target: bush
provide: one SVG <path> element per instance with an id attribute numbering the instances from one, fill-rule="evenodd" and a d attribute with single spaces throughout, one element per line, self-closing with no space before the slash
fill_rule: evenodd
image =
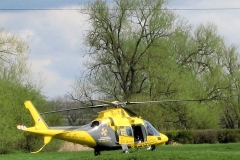
<path id="1" fill-rule="evenodd" d="M 219 143 L 224 143 L 235 142 L 239 142 L 240 140 L 240 130 L 238 129 L 233 130 L 235 129 L 224 129 L 226 130 L 221 130 L 219 133 L 218 137 Z"/>
<path id="2" fill-rule="evenodd" d="M 185 130 L 183 131 L 179 131 L 176 138 L 177 138 L 179 143 L 184 144 L 192 144 L 194 141 L 193 135 L 193 131 L 189 130 Z"/>
<path id="3" fill-rule="evenodd" d="M 33 89 L 29 89 L 25 87 L 20 84 L 16 84 L 8 82 L 9 81 L 4 81 L 0 79 L 0 89 L 1 87 L 0 94 L 0 134 L 3 136 L 0 136 L 0 154 L 6 154 L 16 150 L 35 151 L 42 147 L 43 143 L 43 138 L 41 137 L 19 131 L 16 126 L 20 124 L 26 125 L 27 127 L 34 126 L 33 121 L 31 116 L 28 111 L 24 106 L 24 101 L 31 100 L 36 107 L 42 107 L 38 109 L 40 111 L 49 106 L 49 104 L 43 97 L 39 92 Z M 47 150 L 56 149 L 57 145 L 50 145 Z M 53 122 L 57 124 L 56 120 L 50 117 L 49 122 L 55 121 Z"/>
<path id="4" fill-rule="evenodd" d="M 168 140 L 167 144 L 171 144 L 169 143 L 176 141 L 177 137 L 176 139 L 178 132 L 179 131 L 170 131 L 163 133 L 167 135 L 165 136 L 167 136 L 169 140 Z"/>
<path id="5" fill-rule="evenodd" d="M 212 144 L 214 143 L 218 143 L 218 131 L 216 130 L 197 130 L 195 131 L 194 132 L 194 144 L 210 143 Z"/>
<path id="6" fill-rule="evenodd" d="M 184 144 L 192 144 L 194 140 L 193 135 L 193 131 L 191 130 L 183 130 L 181 131 L 171 131 L 164 133 L 168 136 L 169 140 L 167 143 L 168 144 L 174 142 L 176 142 Z"/>
<path id="7" fill-rule="evenodd" d="M 172 131 L 168 131 L 164 133 L 168 136 L 169 140 L 167 143 L 167 144 L 171 144 L 173 142 L 177 142 L 183 144 L 194 144 L 211 143 L 209 144 L 218 143 L 223 143 L 240 142 L 240 129 L 220 129 L 218 130 L 211 129 L 207 130 L 188 130 Z"/>

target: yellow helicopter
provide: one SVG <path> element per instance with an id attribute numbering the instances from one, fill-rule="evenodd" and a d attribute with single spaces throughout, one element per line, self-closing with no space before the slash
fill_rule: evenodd
<path id="1" fill-rule="evenodd" d="M 105 101 L 98 101 L 104 104 L 92 106 L 72 109 L 96 108 L 111 107 L 98 113 L 98 117 L 92 121 L 88 124 L 81 126 L 71 126 L 49 127 L 47 125 L 39 113 L 30 101 L 25 101 L 24 105 L 29 111 L 35 123 L 34 127 L 27 127 L 23 125 L 18 125 L 17 128 L 24 131 L 43 136 L 44 138 L 44 145 L 37 151 L 31 153 L 36 153 L 42 150 L 44 146 L 50 142 L 52 138 L 55 138 L 79 144 L 87 146 L 93 148 L 95 156 L 100 155 L 100 152 L 106 150 L 111 150 L 122 149 L 124 153 L 129 153 L 129 148 L 147 147 L 147 149 L 151 151 L 155 151 L 157 146 L 165 144 L 168 140 L 168 137 L 162 133 L 158 132 L 149 122 L 143 119 L 134 113 L 126 107 L 126 105 L 133 104 L 138 104 L 160 102 L 160 101 L 132 102 L 121 102 L 115 101 L 111 102 Z M 53 113 L 59 111 L 53 111 L 51 112 L 44 112 L 47 113 Z M 59 110 L 62 111 L 67 111 L 65 110 Z"/>

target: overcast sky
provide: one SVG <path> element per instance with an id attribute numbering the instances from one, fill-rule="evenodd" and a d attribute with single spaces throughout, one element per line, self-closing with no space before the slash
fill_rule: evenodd
<path id="1" fill-rule="evenodd" d="M 36 78 L 40 74 L 45 77 L 43 91 L 42 89 L 43 94 L 50 98 L 61 96 L 70 92 L 76 76 L 79 76 L 79 71 L 83 69 L 83 64 L 85 60 L 83 51 L 84 47 L 83 42 L 83 35 L 88 27 L 85 16 L 80 14 L 77 10 L 0 10 L 0 27 L 8 30 L 24 38 L 28 38 L 28 42 L 31 50 L 29 62 Z M 228 43 L 238 45 L 240 44 L 240 0 L 172 0 L 168 8 L 179 9 L 191 9 L 189 10 L 175 10 L 176 13 L 186 18 L 190 24 L 196 25 L 199 24 L 205 24 L 208 22 L 212 22 L 218 26 L 219 33 L 224 36 Z M 87 0 L 0 0 L 0 9 L 72 9 L 79 8 L 79 5 L 85 4 Z M 193 10 L 195 9 L 211 9 L 209 10 Z"/>

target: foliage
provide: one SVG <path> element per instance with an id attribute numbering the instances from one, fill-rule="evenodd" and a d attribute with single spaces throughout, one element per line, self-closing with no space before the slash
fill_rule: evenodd
<path id="1" fill-rule="evenodd" d="M 87 34 L 86 39 L 86 45 L 90 47 L 90 54 L 91 60 L 87 65 L 90 71 L 89 75 L 89 80 L 93 85 L 97 86 L 98 91 L 112 98 L 129 100 L 132 95 L 142 92 L 146 89 L 147 78 L 144 72 L 148 67 L 147 65 L 148 55 L 160 39 L 163 39 L 171 34 L 171 28 L 175 18 L 173 13 L 167 10 L 160 10 L 164 2 L 161 0 L 141 1 L 115 0 L 113 6 L 108 5 L 106 1 L 98 0 L 86 5 L 82 12 L 89 15 L 89 22 L 92 26 L 92 27 Z"/>
<path id="2" fill-rule="evenodd" d="M 23 124 L 29 127 L 34 125 L 30 115 L 25 107 L 24 108 L 23 102 L 27 100 L 31 100 L 35 106 L 39 106 L 43 107 L 38 109 L 40 111 L 47 107 L 47 102 L 43 99 L 41 94 L 33 89 L 29 89 L 20 85 L 12 84 L 7 81 L 0 80 L 0 85 L 1 91 L 5 94 L 1 94 L 0 99 L 1 112 L 0 113 L 0 118 L 1 126 L 0 124 L 1 135 L 0 142 L 0 152 L 6 152 L 5 150 L 21 149 L 24 150 L 33 151 L 39 149 L 43 143 L 43 138 L 33 135 L 27 134 L 17 130 L 16 125 Z M 49 118 L 48 121 L 49 122 L 53 121 L 54 119 Z"/>
<path id="3" fill-rule="evenodd" d="M 164 133 L 168 136 L 169 140 L 168 143 L 177 142 L 183 144 L 192 144 L 194 140 L 193 135 L 193 131 L 189 130 L 185 130 L 183 131 L 171 131 Z"/>
<path id="4" fill-rule="evenodd" d="M 156 128 L 169 130 L 176 129 L 197 129 L 240 128 L 240 100 L 239 95 L 240 73 L 238 51 L 236 45 L 228 45 L 223 37 L 218 33 L 217 26 L 211 23 L 203 24 L 193 27 L 189 24 L 183 18 L 179 18 L 174 12 L 164 9 L 169 1 L 153 0 L 116 0 L 110 4 L 102 0 L 96 0 L 85 5 L 81 11 L 89 16 L 89 22 L 91 26 L 85 37 L 85 45 L 89 47 L 87 54 L 90 60 L 86 63 L 88 69 L 76 81 L 74 94 L 78 99 L 89 100 L 99 98 L 103 98 L 108 100 L 135 101 L 172 99 L 187 99 L 200 100 L 191 103 L 189 102 L 165 103 L 151 105 L 147 105 L 140 109 L 136 107 L 132 107 L 139 115 L 153 123 Z M 85 79 L 81 78 L 85 75 Z"/>
<path id="5" fill-rule="evenodd" d="M 40 87 L 36 83 L 32 83 L 30 71 L 27 64 L 28 45 L 24 40 L 13 34 L 5 30 L 1 29 L 0 32 L 0 97 L 0 131 L 1 135 L 0 140 L 0 153 L 8 153 L 15 149 L 28 150 L 36 150 L 40 148 L 34 148 L 43 144 L 43 140 L 35 136 L 29 135 L 17 130 L 16 126 L 20 124 L 20 125 L 33 126 L 33 121 L 30 115 L 26 109 L 23 104 L 25 100 L 31 100 L 35 106 L 41 106 L 42 108 L 37 107 L 40 111 L 49 105 L 40 91 Z"/>
<path id="6" fill-rule="evenodd" d="M 211 129 L 207 130 L 189 130 L 171 131 L 165 132 L 169 139 L 168 144 L 170 144 L 173 142 L 177 142 L 183 144 L 194 144 L 211 143 L 209 144 L 218 143 L 227 143 L 240 142 L 240 130 L 238 129 Z"/>
<path id="7" fill-rule="evenodd" d="M 23 103 L 26 99 L 24 98 L 30 99 L 31 95 L 36 96 L 35 92 L 29 91 L 25 88 L 19 85 L 18 86 L 10 83 L 7 81 L 1 80 L 0 83 L 0 87 L 3 94 L 2 93 L 0 97 L 1 115 L 1 124 L 0 126 L 1 134 L 6 136 L 2 136 L 0 140 L 1 142 L 1 147 L 2 149 L 6 148 L 7 145 L 9 149 L 24 148 L 23 146 L 28 145 L 25 143 L 27 143 L 23 133 L 16 134 L 17 130 L 16 126 L 21 122 L 22 123 L 26 123 L 26 125 L 30 125 L 28 123 L 33 121 L 28 116 L 30 115 L 24 110 L 27 110 L 23 107 Z"/>

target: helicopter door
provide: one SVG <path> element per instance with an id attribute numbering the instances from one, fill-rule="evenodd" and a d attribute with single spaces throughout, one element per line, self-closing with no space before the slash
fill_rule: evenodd
<path id="1" fill-rule="evenodd" d="M 117 143 L 122 144 L 130 144 L 134 143 L 134 140 L 132 128 L 129 126 L 118 126 L 118 128 L 117 126 L 118 132 L 119 142 Z"/>
<path id="2" fill-rule="evenodd" d="M 147 139 L 146 129 L 145 129 L 144 125 L 133 125 L 132 128 L 133 128 L 134 138 L 134 142 L 138 143 L 145 142 Z"/>

